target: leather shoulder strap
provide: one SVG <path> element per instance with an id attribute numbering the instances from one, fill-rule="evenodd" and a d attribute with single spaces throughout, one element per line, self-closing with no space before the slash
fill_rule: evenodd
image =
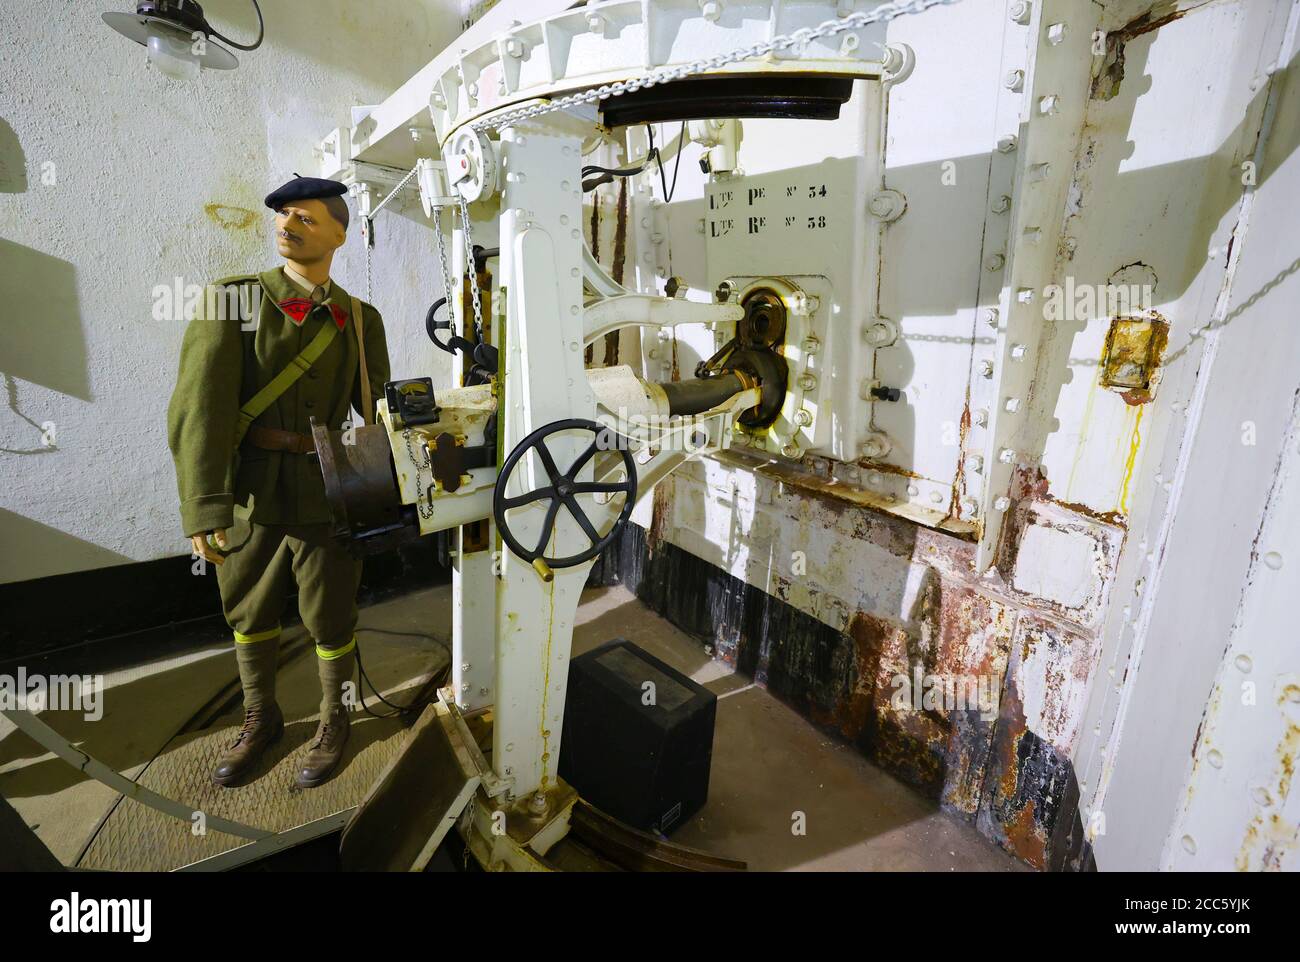
<path id="1" fill-rule="evenodd" d="M 361 412 L 364 424 L 373 424 L 375 417 L 375 407 L 368 375 L 368 369 L 364 341 L 364 326 L 361 303 L 357 297 L 351 295 L 351 304 L 354 327 L 359 353 L 359 363 L 361 383 L 361 393 L 364 410 Z"/>
<path id="2" fill-rule="evenodd" d="M 265 411 L 302 376 L 323 353 L 338 333 L 338 327 L 332 323 L 325 323 L 320 331 L 296 357 L 266 385 L 244 404 L 239 412 L 234 441 L 234 449 L 238 448 L 252 422 Z"/>

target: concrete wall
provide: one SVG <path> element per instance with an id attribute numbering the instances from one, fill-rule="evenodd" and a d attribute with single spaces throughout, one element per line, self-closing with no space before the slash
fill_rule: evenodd
<path id="1" fill-rule="evenodd" d="M 347 0 L 280 0 L 264 4 L 268 39 L 232 72 L 207 72 L 185 85 L 147 68 L 144 49 L 115 34 L 99 19 L 102 11 L 131 8 L 129 3 L 105 0 L 99 3 L 58 3 L 46 9 L 18 3 L 0 4 L 0 298 L 0 375 L 5 383 L 0 438 L 0 582 L 10 582 L 183 553 L 173 470 L 166 444 L 164 414 L 174 379 L 183 323 L 151 319 L 155 285 L 201 284 L 224 275 L 262 270 L 279 262 L 270 239 L 272 220 L 261 198 L 295 171 L 314 172 L 313 145 L 332 128 L 349 125 L 351 106 L 377 103 L 451 40 L 461 28 L 461 4 L 455 1 L 354 3 Z M 385 317 L 394 374 L 446 374 L 446 364 L 423 335 L 423 313 L 437 286 L 432 233 L 405 216 L 381 213 L 373 301 Z M 247 0 L 211 0 L 205 11 L 218 29 L 239 39 L 252 37 L 257 23 Z M 366 296 L 362 247 L 355 226 L 333 274 L 349 291 Z"/>

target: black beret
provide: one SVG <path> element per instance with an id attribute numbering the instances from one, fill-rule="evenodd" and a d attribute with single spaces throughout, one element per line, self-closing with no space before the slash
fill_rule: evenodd
<path id="1" fill-rule="evenodd" d="M 295 172 L 294 178 L 265 197 L 265 205 L 273 210 L 278 210 L 286 204 L 294 200 L 317 199 L 345 195 L 348 189 L 345 185 L 337 181 L 319 178 L 298 176 Z"/>

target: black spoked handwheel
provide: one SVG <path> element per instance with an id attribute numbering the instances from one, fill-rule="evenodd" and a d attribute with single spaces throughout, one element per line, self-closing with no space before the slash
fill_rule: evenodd
<path id="1" fill-rule="evenodd" d="M 625 445 L 609 446 L 604 450 L 619 450 L 627 473 L 626 480 L 614 482 L 585 482 L 576 480 L 579 473 L 601 449 L 601 439 L 614 434 L 595 421 L 583 419 L 565 419 L 545 425 L 525 437 L 506 458 L 496 482 L 493 501 L 493 514 L 502 539 L 517 556 L 530 563 L 543 562 L 548 568 L 564 568 L 579 565 L 595 557 L 610 544 L 630 515 L 636 498 L 636 466 L 630 450 Z M 543 553 L 552 536 L 559 511 L 562 506 L 570 513 L 591 543 L 587 549 L 567 557 L 546 557 Z M 626 498 L 620 514 L 608 531 L 600 535 L 575 497 L 580 494 L 613 494 L 624 493 Z M 533 548 L 523 546 L 511 528 L 505 512 L 541 501 L 549 501 L 538 541 Z M 560 471 L 546 444 L 547 436 L 576 429 L 592 433 L 592 441 L 564 472 Z M 549 478 L 549 484 L 511 498 L 506 492 L 515 467 L 534 448 Z"/>

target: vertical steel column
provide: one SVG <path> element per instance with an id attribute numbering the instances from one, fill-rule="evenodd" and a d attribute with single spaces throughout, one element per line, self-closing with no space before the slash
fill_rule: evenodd
<path id="1" fill-rule="evenodd" d="M 490 707 L 495 701 L 495 579 L 493 557 L 495 546 L 495 528 L 489 520 L 487 524 L 489 541 L 486 549 L 468 552 L 464 549 L 471 527 L 461 526 L 455 531 L 452 564 L 453 611 L 452 616 L 452 681 L 457 705 L 463 713 Z"/>
<path id="2" fill-rule="evenodd" d="M 451 681 L 457 705 L 464 713 L 492 706 L 495 695 L 495 589 L 493 555 L 496 545 L 495 527 L 488 519 L 488 543 L 485 550 L 466 553 L 465 547 L 471 527 L 461 526 L 453 532 L 452 585 L 453 596 Z M 468 266 L 463 235 L 455 209 L 450 207 L 445 213 L 453 228 L 451 251 L 452 288 L 446 309 L 456 329 L 463 333 L 467 327 L 459 291 Z M 463 367 L 458 358 L 452 361 L 452 385 L 463 386 Z"/>
<path id="3" fill-rule="evenodd" d="M 500 145 L 503 186 L 501 224 L 501 284 L 505 301 L 505 389 L 499 416 L 505 451 L 509 452 L 530 432 L 562 418 L 594 418 L 595 401 L 584 372 L 581 261 L 580 139 L 547 129 L 540 120 L 504 129 Z M 496 711 L 493 734 L 493 765 L 499 776 L 513 780 L 515 798 L 546 790 L 555 786 L 573 625 L 590 563 L 555 571 L 549 583 L 529 564 L 504 549 L 501 557 L 496 606 Z M 549 447 L 562 468 L 590 441 L 557 439 Z M 532 488 L 546 482 L 531 455 L 517 470 Z"/>

